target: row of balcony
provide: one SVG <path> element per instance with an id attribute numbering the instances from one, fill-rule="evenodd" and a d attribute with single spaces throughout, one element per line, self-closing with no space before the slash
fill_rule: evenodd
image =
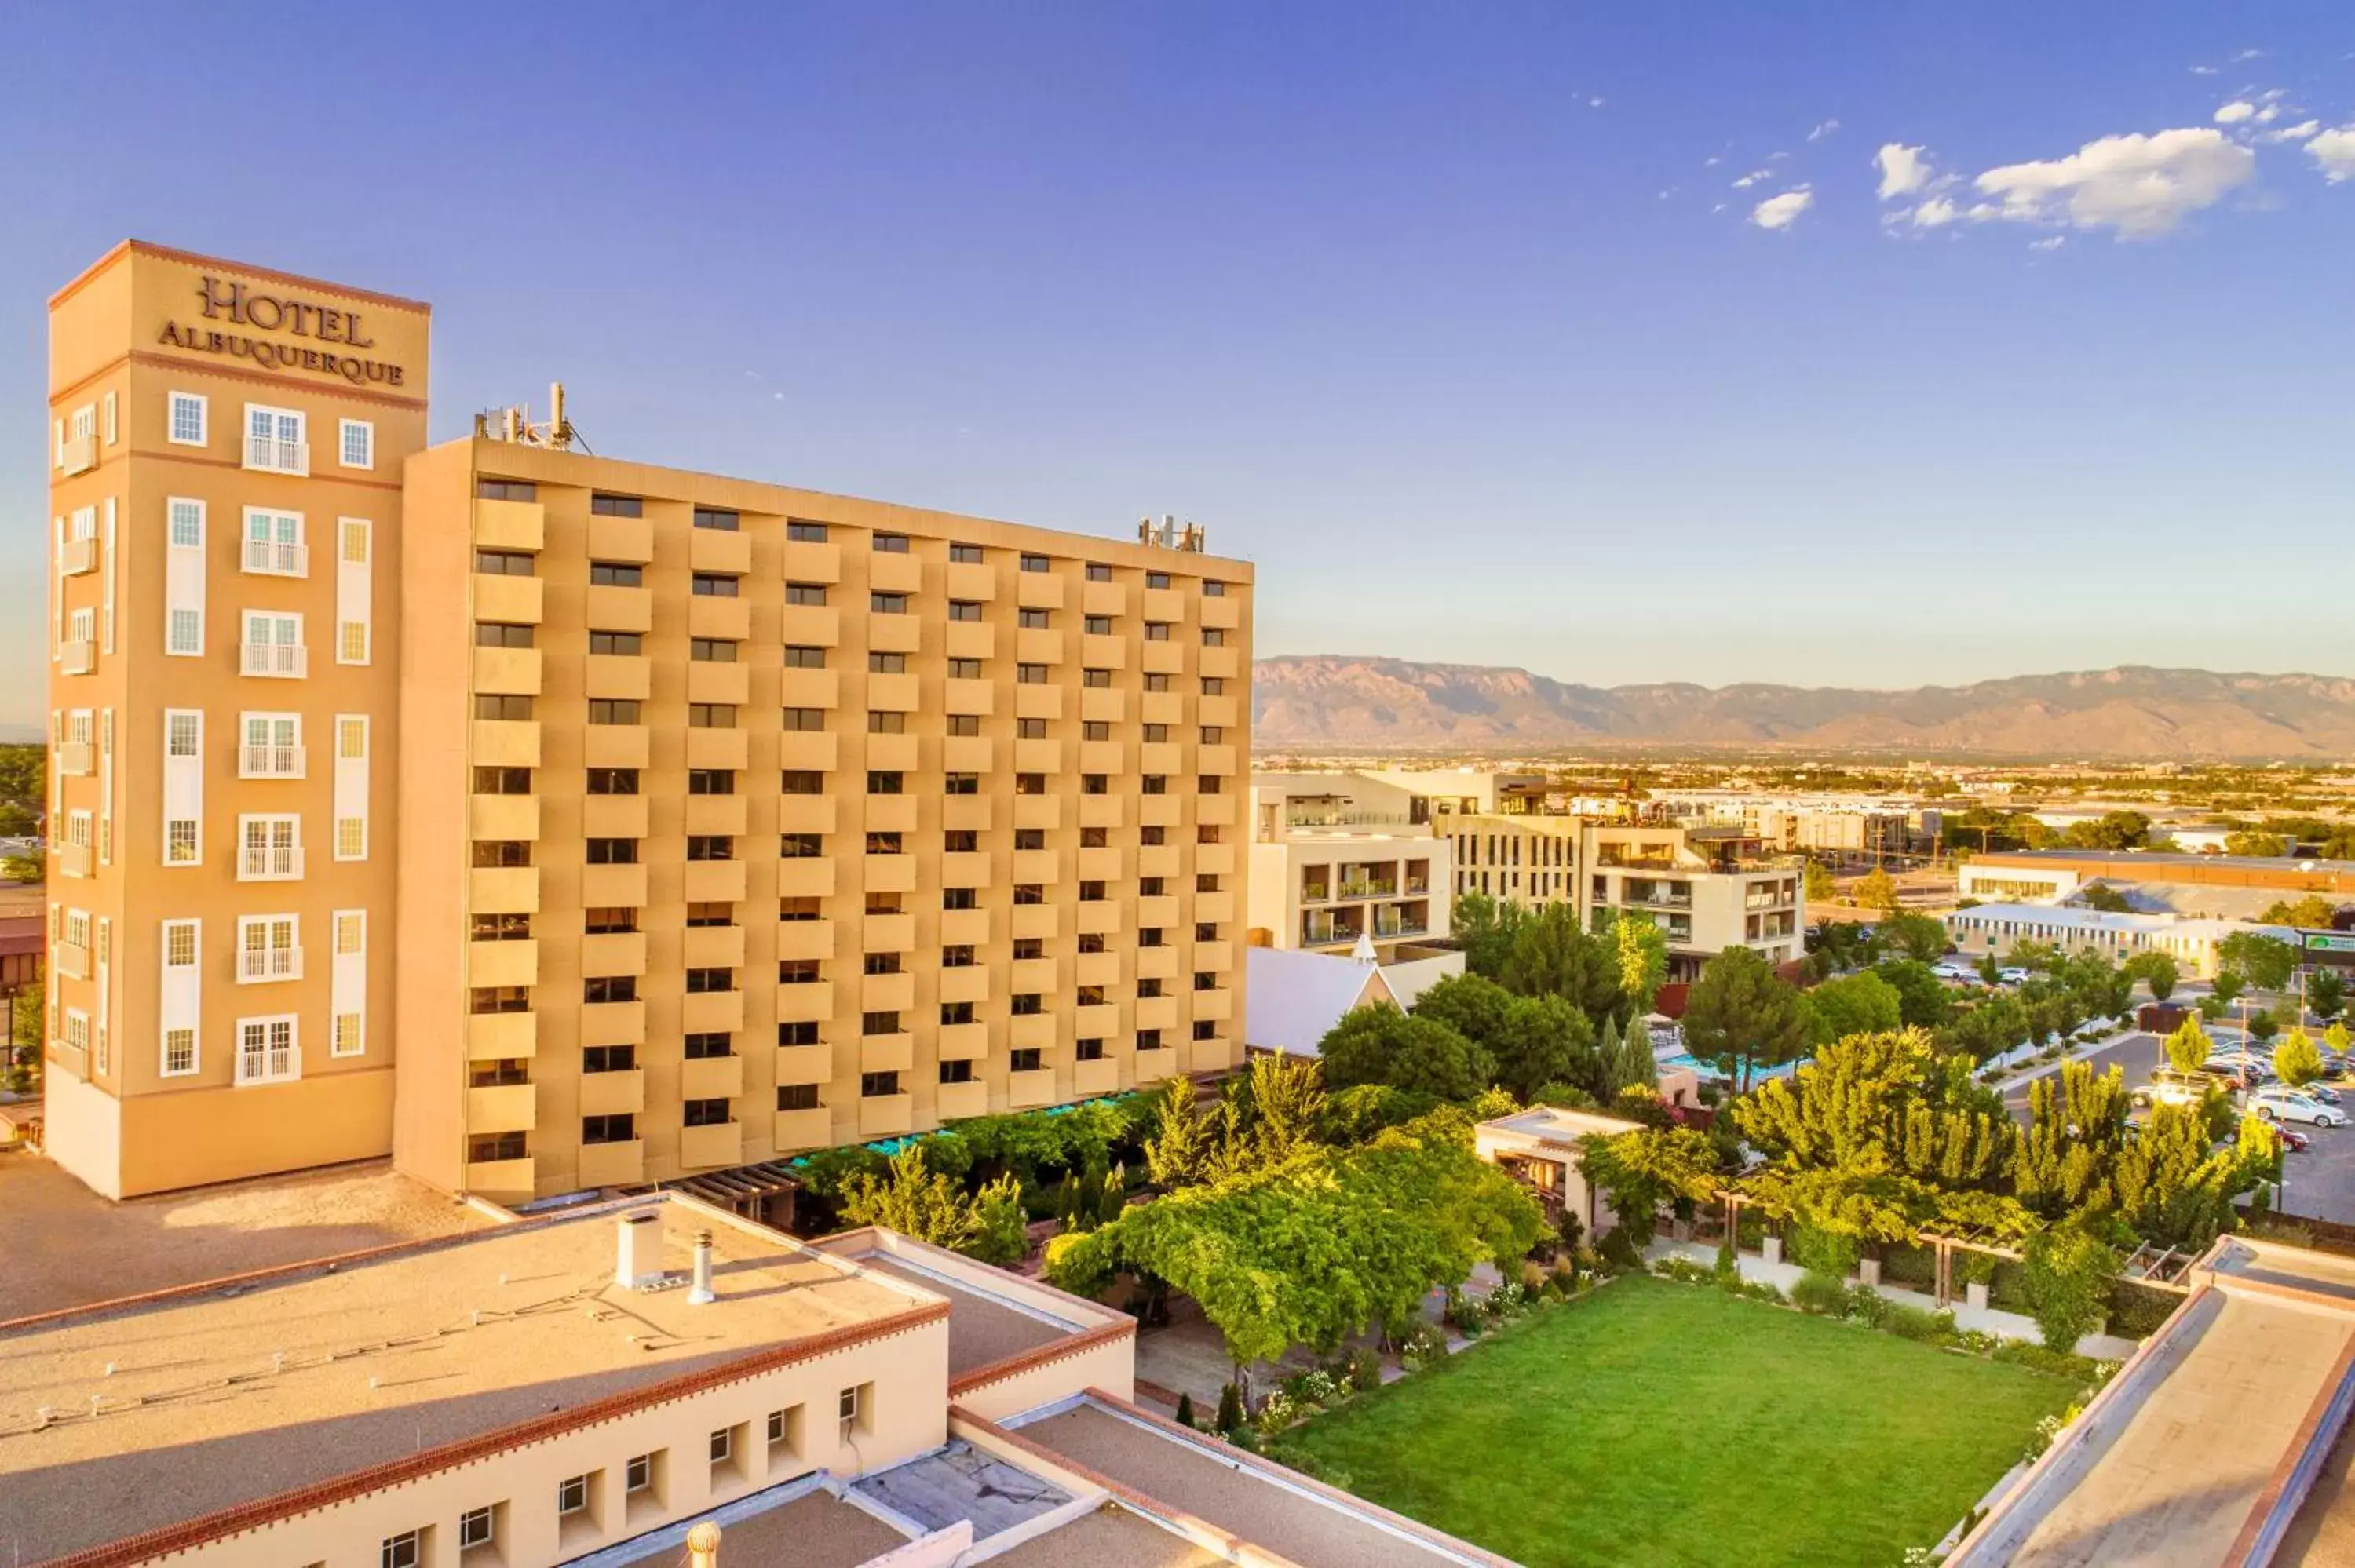
<path id="1" fill-rule="evenodd" d="M 775 951 L 761 961 L 854 961 L 868 953 L 930 954 L 932 944 L 920 945 L 916 915 L 867 915 L 852 920 L 780 921 L 773 928 Z M 1134 979 L 1172 982 L 1183 972 L 1225 973 L 1233 969 L 1233 944 L 1225 940 L 1193 941 L 1184 960 L 1176 946 L 1070 955 L 1071 986 L 1116 986 L 1124 982 L 1124 963 L 1132 959 Z M 526 939 L 481 939 L 469 943 L 470 984 L 485 987 L 533 986 L 540 982 L 539 941 Z M 599 977 L 643 977 L 652 972 L 647 932 L 587 933 L 579 938 L 579 970 Z M 745 927 L 687 927 L 678 933 L 677 966 L 682 969 L 743 968 L 748 962 Z M 986 1001 L 992 994 L 989 978 L 997 969 L 976 965 L 937 969 L 937 999 L 944 1002 Z M 1002 992 L 1058 992 L 1057 957 L 1009 959 Z M 942 944 L 980 946 L 987 941 L 987 911 L 951 911 L 939 916 Z M 904 975 L 860 977 L 870 981 L 909 979 Z M 868 1001 L 867 1006 L 906 1006 L 909 1002 Z M 889 988 L 869 986 L 870 999 Z M 978 921 L 957 917 L 982 915 Z"/>

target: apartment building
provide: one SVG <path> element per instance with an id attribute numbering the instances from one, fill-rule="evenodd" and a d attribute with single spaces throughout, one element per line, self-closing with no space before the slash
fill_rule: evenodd
<path id="1" fill-rule="evenodd" d="M 1198 530 L 1103 540 L 592 457 L 562 441 L 466 438 L 426 450 L 426 305 L 128 241 L 51 301 L 52 569 L 46 588 L 55 738 L 47 1135 L 60 1163 L 112 1197 L 385 1155 L 435 1185 L 508 1199 L 660 1181 L 1228 1066 L 1240 1053 L 1251 567 L 1202 554 Z"/>
<path id="2" fill-rule="evenodd" d="M 1803 958 L 1803 868 L 1796 859 L 1768 849 L 1740 830 L 1694 830 L 1673 826 L 1589 824 L 1581 834 L 1580 916 L 1591 928 L 1608 915 L 1631 910 L 1649 915 L 1667 935 L 1670 980 L 1692 980 L 1710 957 L 1732 946 L 1749 946 L 1777 966 Z"/>
<path id="3" fill-rule="evenodd" d="M 1446 936 L 1450 928 L 1450 845 L 1433 833 L 1423 802 L 1411 793 L 1363 774 L 1264 772 L 1252 775 L 1249 916 L 1252 940 L 1259 946 L 1348 953 L 1365 940 L 1383 963 L 1395 960 L 1400 946 Z"/>
<path id="4" fill-rule="evenodd" d="M 38 613 L 48 622 L 52 742 L 47 1138 L 57 1158 L 98 1192 L 115 1196 L 385 1153 L 394 1103 L 391 833 L 402 461 L 424 444 L 429 312 L 418 302 L 126 242 L 50 300 L 50 566 Z"/>
<path id="5" fill-rule="evenodd" d="M 403 1051 L 398 1162 L 441 1186 L 512 1196 L 654 1181 L 1231 1067 L 1241 1050 L 1241 791 L 1247 743 L 1251 567 L 1178 547 L 1090 538 L 478 438 L 424 452 L 408 467 L 400 792 Z"/>

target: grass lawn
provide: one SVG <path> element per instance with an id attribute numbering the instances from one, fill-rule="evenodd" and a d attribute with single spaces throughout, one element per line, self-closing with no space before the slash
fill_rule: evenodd
<path id="1" fill-rule="evenodd" d="M 1546 1309 L 1444 1362 L 1316 1418 L 1281 1441 L 1316 1459 L 1332 1480 L 1372 1500 L 1529 1564 L 1893 1564 L 1910 1546 L 1934 1544 L 2017 1459 L 2038 1420 L 2068 1405 L 2078 1386 L 2065 1378 L 1977 1360 L 1689 1285 L 1631 1276 L 1572 1306 Z"/>

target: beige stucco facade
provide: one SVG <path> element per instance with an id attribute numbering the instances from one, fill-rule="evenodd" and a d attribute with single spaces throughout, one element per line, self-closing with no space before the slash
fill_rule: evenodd
<path id="1" fill-rule="evenodd" d="M 1401 944 L 1446 937 L 1450 929 L 1450 845 L 1424 826 L 1407 794 L 1362 774 L 1260 773 L 1251 779 L 1249 923 L 1254 943 L 1278 948 L 1347 954 L 1363 938 L 1385 962 L 1396 957 Z"/>
<path id="2" fill-rule="evenodd" d="M 125 245 L 52 301 L 54 801 L 48 1139 L 60 1161 L 114 1197 L 384 1154 L 436 1186 L 509 1199 L 648 1182 L 1231 1066 L 1241 1052 L 1252 568 L 1168 538 L 1098 539 L 478 437 L 425 448 L 426 307 L 142 245 Z"/>

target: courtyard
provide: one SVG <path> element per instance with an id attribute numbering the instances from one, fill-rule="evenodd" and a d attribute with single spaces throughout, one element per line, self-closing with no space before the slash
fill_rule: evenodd
<path id="1" fill-rule="evenodd" d="M 1283 1436 L 1276 1450 L 1305 1454 L 1333 1484 L 1535 1568 L 1605 1563 L 1889 1564 L 1939 1540 L 2023 1454 L 2040 1420 L 2065 1409 L 2081 1391 L 2072 1379 L 1965 1356 L 1689 1285 L 1633 1276 L 1572 1305 L 1541 1312 L 1430 1370 L 1362 1396 Z"/>

